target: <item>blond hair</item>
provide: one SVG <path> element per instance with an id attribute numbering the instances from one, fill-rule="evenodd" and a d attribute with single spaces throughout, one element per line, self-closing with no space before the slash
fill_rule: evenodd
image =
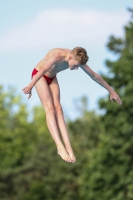
<path id="1" fill-rule="evenodd" d="M 79 63 L 80 64 L 84 65 L 85 64 L 86 64 L 89 58 L 87 54 L 87 52 L 84 48 L 80 47 L 76 47 L 70 52 L 73 54 L 75 58 Z"/>

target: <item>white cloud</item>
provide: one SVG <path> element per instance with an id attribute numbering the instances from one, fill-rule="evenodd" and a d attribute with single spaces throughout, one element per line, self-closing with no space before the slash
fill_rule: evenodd
<path id="1" fill-rule="evenodd" d="M 53 44 L 53 46 L 59 46 L 62 42 L 67 48 L 67 43 L 76 40 L 81 40 L 89 44 L 93 43 L 94 44 L 103 44 L 106 38 L 111 34 L 116 34 L 118 35 L 122 33 L 122 29 L 123 25 L 127 22 L 128 18 L 127 12 L 123 10 L 119 10 L 111 12 L 103 12 L 95 10 L 78 11 L 66 10 L 48 10 L 40 13 L 32 20 L 18 26 L 14 27 L 5 34 L 0 36 L 0 52 L 4 51 L 23 50 L 32 48 L 40 48 L 44 46 Z"/>

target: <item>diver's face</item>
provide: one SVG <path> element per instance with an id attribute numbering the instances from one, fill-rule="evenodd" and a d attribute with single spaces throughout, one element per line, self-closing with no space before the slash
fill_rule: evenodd
<path id="1" fill-rule="evenodd" d="M 73 55 L 70 55 L 68 62 L 69 68 L 71 70 L 75 70 L 76 69 L 77 71 L 80 65 L 76 59 L 75 59 Z"/>

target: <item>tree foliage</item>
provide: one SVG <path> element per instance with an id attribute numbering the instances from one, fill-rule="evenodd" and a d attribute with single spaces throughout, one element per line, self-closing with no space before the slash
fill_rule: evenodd
<path id="1" fill-rule="evenodd" d="M 23 104 L 22 100 L 11 87 L 7 93 L 1 86 L 1 93 L 0 98 L 1 104 L 0 113 L 3 120 L 0 132 L 0 158 L 1 162 L 0 175 L 0 196 L 2 200 L 6 200 L 10 199 L 14 200 L 19 199 L 26 200 L 59 199 L 74 199 L 81 195 L 79 194 L 80 182 L 80 176 L 83 172 L 83 163 L 85 163 L 87 159 L 87 151 L 95 146 L 97 146 L 100 128 L 99 119 L 94 112 L 90 112 L 85 109 L 86 105 L 81 100 L 82 107 L 85 112 L 83 112 L 81 117 L 72 122 L 68 122 L 68 127 L 73 148 L 77 157 L 77 162 L 73 164 L 69 164 L 65 162 L 59 157 L 54 143 L 47 129 L 45 121 L 45 115 L 42 107 L 35 107 L 32 114 L 32 118 L 29 122 L 28 115 L 28 108 Z M 96 122 L 98 126 L 94 126 Z"/>
<path id="2" fill-rule="evenodd" d="M 120 96 L 124 105 L 119 106 L 115 103 L 109 103 L 107 99 L 102 99 L 98 102 L 101 109 L 104 109 L 105 113 L 100 119 L 104 126 L 105 132 L 100 135 L 100 140 L 98 148 L 88 153 L 88 155 L 91 161 L 88 165 L 88 168 L 85 164 L 85 169 L 88 173 L 84 174 L 82 179 L 85 184 L 85 189 L 82 195 L 83 199 L 99 200 L 103 199 L 104 200 L 112 199 L 110 200 L 129 200 L 133 199 L 133 181 L 132 179 L 133 171 L 133 122 L 132 121 L 133 115 L 133 72 L 132 68 L 133 64 L 133 22 L 131 17 L 131 21 L 124 27 L 125 33 L 125 38 L 116 38 L 112 35 L 107 46 L 110 51 L 119 55 L 115 61 L 106 60 L 106 64 L 108 68 L 108 75 L 102 75 L 105 80 L 109 83 Z"/>

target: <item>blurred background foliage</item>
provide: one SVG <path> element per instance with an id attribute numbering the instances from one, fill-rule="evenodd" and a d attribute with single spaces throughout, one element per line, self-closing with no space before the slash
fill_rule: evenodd
<path id="1" fill-rule="evenodd" d="M 123 102 L 123 106 L 119 106 L 115 103 L 109 102 L 109 97 L 99 100 L 99 107 L 104 110 L 104 114 L 99 115 L 92 111 L 88 110 L 87 98 L 83 97 L 79 99 L 80 105 L 76 108 L 80 110 L 80 116 L 74 120 L 68 120 L 67 124 L 72 145 L 77 158 L 76 163 L 72 164 L 66 163 L 58 156 L 55 145 L 47 129 L 45 121 L 45 114 L 42 106 L 34 107 L 32 111 L 28 109 L 21 96 L 17 94 L 16 89 L 9 87 L 6 91 L 2 85 L 0 87 L 0 200 L 69 200 L 132 200 L 133 198 L 133 121 L 133 17 L 133 9 L 128 9 L 132 16 L 128 23 L 124 28 L 124 38 L 117 38 L 114 36 L 110 36 L 107 46 L 110 52 L 115 54 L 115 60 L 106 60 L 106 65 L 108 69 L 108 74 L 100 74 L 114 89 L 120 96 Z"/>

